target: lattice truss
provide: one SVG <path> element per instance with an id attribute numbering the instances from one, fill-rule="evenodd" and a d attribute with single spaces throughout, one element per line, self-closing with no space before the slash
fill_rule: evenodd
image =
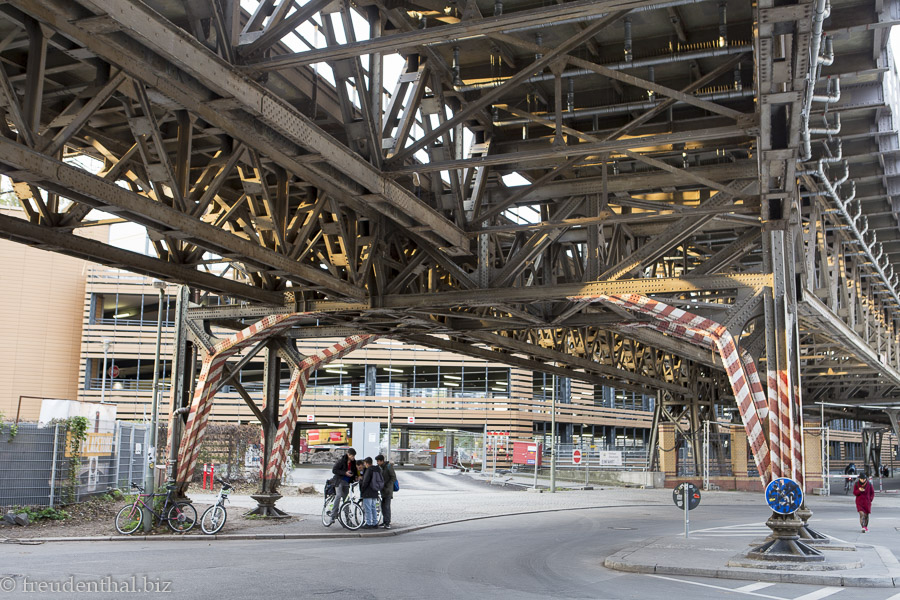
<path id="1" fill-rule="evenodd" d="M 583 303 L 571 298 L 639 295 L 720 325 L 766 377 L 767 428 L 774 403 L 785 410 L 788 448 L 805 399 L 871 403 L 894 395 L 900 382 L 895 261 L 900 246 L 893 194 L 897 145 L 886 38 L 897 12 L 894 2 L 808 1 L 787 5 L 766 1 L 579 0 L 544 6 L 522 1 L 183 0 L 11 0 L 0 5 L 0 168 L 25 219 L 0 213 L 1 236 L 223 295 L 259 308 L 213 311 L 203 318 L 239 331 L 265 315 L 316 312 L 318 331 L 366 331 L 625 389 L 663 391 L 668 418 L 693 431 L 720 403 L 742 402 L 713 339 L 681 335 L 657 315 L 612 303 Z M 147 256 L 76 234 L 120 219 L 147 227 L 153 251 Z M 790 470 L 793 449 L 778 452 L 779 470 Z M 781 433 L 768 431 L 770 456 Z"/>

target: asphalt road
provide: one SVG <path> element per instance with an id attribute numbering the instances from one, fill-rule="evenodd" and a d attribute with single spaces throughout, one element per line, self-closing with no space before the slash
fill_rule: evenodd
<path id="1" fill-rule="evenodd" d="M 122 586 L 148 587 L 168 590 L 170 597 L 198 599 L 289 598 L 415 599 L 506 598 L 670 599 L 772 598 L 777 600 L 862 599 L 883 600 L 900 598 L 895 589 L 861 589 L 625 574 L 603 568 L 604 557 L 643 539 L 683 531 L 680 513 L 670 506 L 636 503 L 624 506 L 491 518 L 434 527 L 407 534 L 383 538 L 330 540 L 121 542 L 59 543 L 34 546 L 0 545 L 0 598 L 128 598 Z M 725 495 L 692 513 L 693 536 L 758 535 L 767 513 L 763 507 L 729 504 Z M 829 533 L 853 542 L 860 538 L 851 507 L 838 498 L 815 506 L 817 523 L 827 525 Z M 873 515 L 872 532 L 864 541 L 884 544 L 900 555 L 900 543 L 894 540 L 900 520 L 885 512 Z M 118 593 L 53 593 L 39 583 L 63 586 L 69 582 L 109 589 L 118 584 Z M 142 597 L 154 597 L 150 591 L 140 591 Z M 530 494 L 519 492 L 525 503 Z"/>

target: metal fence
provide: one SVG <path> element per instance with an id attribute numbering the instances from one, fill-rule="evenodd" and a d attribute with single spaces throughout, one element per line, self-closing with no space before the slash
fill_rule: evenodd
<path id="1" fill-rule="evenodd" d="M 82 446 L 80 461 L 74 460 L 69 445 L 66 424 L 55 424 L 42 427 L 32 423 L 19 423 L 17 430 L 4 423 L 0 437 L 0 506 L 52 506 L 77 502 L 97 494 L 102 494 L 113 488 L 129 489 L 130 481 L 142 480 L 147 466 L 147 444 L 150 426 L 140 424 L 119 422 L 107 423 L 96 421 L 92 425 Z"/>
<path id="2" fill-rule="evenodd" d="M 648 449 L 640 447 L 606 446 L 596 445 L 592 446 L 577 444 L 558 444 L 556 448 L 557 463 L 556 476 L 559 480 L 573 481 L 590 480 L 590 474 L 599 471 L 648 471 Z M 544 446 L 541 466 L 537 473 L 545 478 L 550 471 L 551 459 L 549 446 Z M 513 464 L 512 471 L 522 473 L 534 473 L 534 465 Z M 490 472 L 496 470 L 489 456 L 483 472 Z M 576 450 L 581 454 L 576 464 Z"/>

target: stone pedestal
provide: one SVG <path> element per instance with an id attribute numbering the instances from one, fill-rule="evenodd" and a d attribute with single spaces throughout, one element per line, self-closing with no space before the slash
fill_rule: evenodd
<path id="1" fill-rule="evenodd" d="M 272 493 L 264 494 L 251 495 L 251 498 L 257 502 L 258 506 L 246 514 L 249 515 L 256 515 L 273 518 L 289 518 L 290 516 L 276 507 L 275 503 L 282 498 L 282 494 Z"/>
<path id="2" fill-rule="evenodd" d="M 826 559 L 822 552 L 810 546 L 800 539 L 800 530 L 803 526 L 803 521 L 795 514 L 785 515 L 774 513 L 765 523 L 774 533 L 764 543 L 748 552 L 747 557 L 756 560 L 775 561 L 796 563 L 807 562 L 821 562 Z"/>

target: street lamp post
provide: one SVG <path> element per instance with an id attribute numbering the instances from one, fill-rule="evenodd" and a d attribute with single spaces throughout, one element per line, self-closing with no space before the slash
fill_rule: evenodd
<path id="1" fill-rule="evenodd" d="M 551 432 L 550 447 L 551 451 L 550 492 L 555 494 L 556 488 L 556 474 L 557 458 L 556 435 L 556 376 L 555 373 L 552 377 L 551 402 Z"/>
<path id="2" fill-rule="evenodd" d="M 158 424 L 159 372 L 161 348 L 161 340 L 163 317 L 163 307 L 166 299 L 165 297 L 166 283 L 162 281 L 154 281 L 153 286 L 159 293 L 157 328 L 152 396 L 150 438 L 147 447 L 148 460 L 144 478 L 144 487 L 148 494 L 155 491 L 154 487 L 155 479 L 154 474 Z M 144 531 L 149 531 L 152 521 L 145 508 Z"/>
<path id="3" fill-rule="evenodd" d="M 101 404 L 105 402 L 106 380 L 107 374 L 107 365 L 108 353 L 109 349 L 112 344 L 111 340 L 106 337 L 103 341 L 104 354 L 103 363 L 101 386 L 101 398 L 100 400 Z"/>

